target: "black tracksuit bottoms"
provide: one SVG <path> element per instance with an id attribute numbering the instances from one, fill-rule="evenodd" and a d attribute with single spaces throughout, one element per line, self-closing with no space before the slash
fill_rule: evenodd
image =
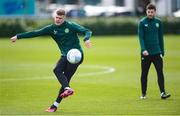
<path id="1" fill-rule="evenodd" d="M 141 86 L 142 94 L 146 95 L 147 85 L 147 78 L 149 70 L 151 63 L 153 63 L 155 67 L 157 73 L 158 81 L 157 79 L 160 91 L 161 92 L 165 92 L 164 84 L 164 80 L 163 67 L 163 60 L 161 56 L 159 55 L 161 54 L 156 54 L 158 55 L 141 56 L 141 72 L 142 70 L 141 75 Z"/>
<path id="2" fill-rule="evenodd" d="M 69 63 L 66 56 L 61 56 L 60 60 L 58 61 L 56 66 L 53 71 L 54 71 L 55 74 L 57 78 L 61 85 L 62 85 L 60 89 L 57 97 L 56 102 L 60 103 L 62 99 L 60 96 L 60 95 L 64 90 L 65 87 L 70 87 L 70 81 L 72 77 L 76 71 L 78 67 L 83 61 L 83 56 L 82 54 L 82 58 L 80 62 L 81 63 L 73 64 Z"/>

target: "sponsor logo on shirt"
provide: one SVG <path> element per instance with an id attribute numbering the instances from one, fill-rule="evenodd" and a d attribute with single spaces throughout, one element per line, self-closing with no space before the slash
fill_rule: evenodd
<path id="1" fill-rule="evenodd" d="M 54 35 L 58 34 L 57 33 L 56 29 L 55 31 L 54 29 Z"/>

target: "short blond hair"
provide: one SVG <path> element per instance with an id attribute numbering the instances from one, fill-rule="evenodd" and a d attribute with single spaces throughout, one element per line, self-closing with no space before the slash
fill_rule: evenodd
<path id="1" fill-rule="evenodd" d="M 61 15 L 66 15 L 66 13 L 64 9 L 57 9 L 56 11 L 56 15 L 63 16 Z"/>

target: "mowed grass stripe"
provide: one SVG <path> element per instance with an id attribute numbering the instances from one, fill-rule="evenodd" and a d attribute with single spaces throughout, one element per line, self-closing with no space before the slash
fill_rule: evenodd
<path id="1" fill-rule="evenodd" d="M 93 49 L 88 49 L 83 46 L 85 55 L 85 60 L 71 81 L 71 87 L 75 90 L 75 94 L 71 97 L 64 100 L 55 114 L 64 115 L 121 115 L 119 114 L 130 115 L 134 114 L 137 115 L 180 115 L 180 90 L 177 88 L 180 88 L 180 75 L 179 71 L 180 67 L 180 51 L 179 53 L 180 36 L 176 35 L 167 35 L 165 38 L 165 47 L 164 68 L 166 88 L 173 96 L 167 100 L 161 100 L 157 82 L 156 72 L 152 64 L 148 78 L 148 92 L 147 100 L 139 100 L 140 92 L 140 48 L 137 36 L 94 36 L 92 39 L 93 45 Z M 50 106 L 54 101 L 59 90 L 60 86 L 52 71 L 56 63 L 60 56 L 58 48 L 54 41 L 48 37 L 42 37 L 42 38 L 26 39 L 17 41 L 17 43 L 13 44 L 7 39 L 0 39 L 0 79 L 21 79 L 37 77 L 44 77 L 49 76 L 53 79 L 42 79 L 31 81 L 27 80 L 21 81 L 0 81 L 0 115 L 8 115 L 12 114 L 17 115 L 21 114 L 24 115 L 48 115 L 44 110 Z M 99 75 L 88 76 L 77 76 L 83 73 L 101 71 L 103 70 L 93 68 L 95 69 L 82 68 L 88 65 L 94 65 L 112 67 L 116 69 L 116 71 L 112 73 Z M 83 45 L 83 41 L 81 41 L 82 45 Z"/>

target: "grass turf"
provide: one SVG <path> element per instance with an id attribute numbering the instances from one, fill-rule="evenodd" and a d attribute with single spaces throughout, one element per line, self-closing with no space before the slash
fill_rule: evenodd
<path id="1" fill-rule="evenodd" d="M 165 51 L 166 49 L 164 60 L 165 88 L 173 95 L 169 100 L 161 100 L 157 82 L 156 72 L 152 64 L 148 77 L 148 83 L 147 100 L 139 100 L 140 92 L 140 49 L 138 40 L 136 36 L 96 36 L 92 37 L 93 47 L 92 49 L 88 49 L 83 46 L 85 54 L 85 60 L 71 81 L 71 87 L 76 90 L 73 96 L 63 100 L 58 110 L 52 114 L 73 115 L 118 115 L 122 114 L 131 115 L 133 114 L 138 115 L 171 115 L 180 114 L 180 72 L 179 74 L 180 66 L 180 45 L 180 36 L 168 35 L 165 38 Z M 50 114 L 44 111 L 47 108 L 53 103 L 59 90 L 60 86 L 52 71 L 56 63 L 60 56 L 57 46 L 53 40 L 44 37 L 40 38 L 18 40 L 14 45 L 7 39 L 1 39 L 0 42 L 0 115 L 9 115 L 13 114 L 18 115 L 20 114 L 25 115 L 38 114 L 45 115 Z M 115 72 L 107 73 L 108 68 L 115 68 Z"/>

